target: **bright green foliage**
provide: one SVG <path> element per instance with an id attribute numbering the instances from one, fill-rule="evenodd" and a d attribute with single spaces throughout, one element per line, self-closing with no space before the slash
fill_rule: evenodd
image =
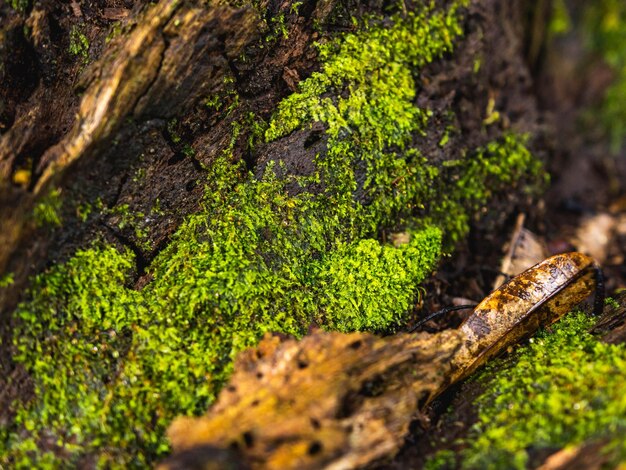
<path id="1" fill-rule="evenodd" d="M 514 357 L 494 363 L 476 379 L 485 381 L 487 389 L 478 400 L 479 419 L 470 436 L 469 447 L 461 459 L 465 468 L 498 469 L 527 468 L 529 448 L 552 448 L 578 444 L 588 439 L 605 438 L 612 440 L 611 447 L 617 458 L 626 459 L 626 446 L 623 439 L 626 427 L 626 346 L 601 343 L 586 331 L 594 321 L 582 313 L 571 313 L 558 323 L 552 332 L 542 332 L 527 346 L 519 350 Z"/>
<path id="2" fill-rule="evenodd" d="M 441 450 L 437 452 L 426 461 L 423 468 L 425 470 L 440 470 L 451 469 L 456 468 L 456 455 L 453 451 L 449 450 Z"/>
<path id="3" fill-rule="evenodd" d="M 442 228 L 448 250 L 466 234 L 472 209 L 476 209 L 497 191 L 527 175 L 535 176 L 542 173 L 541 165 L 524 146 L 524 139 L 514 135 L 508 135 L 449 164 L 449 171 L 443 175 L 414 149 L 403 150 L 411 140 L 422 132 L 430 114 L 414 105 L 415 90 L 414 71 L 452 48 L 452 40 L 462 33 L 457 9 L 467 2 L 456 2 L 446 11 L 432 11 L 428 9 L 396 18 L 392 27 L 366 26 L 361 32 L 344 36 L 342 40 L 320 45 L 320 56 L 323 62 L 322 70 L 299 84 L 300 91 L 291 95 L 281 103 L 266 132 L 266 139 L 272 140 L 317 122 L 325 123 L 328 151 L 317 159 L 320 180 L 326 185 L 329 196 L 344 195 L 351 198 L 354 191 L 363 191 L 366 203 L 358 217 L 361 225 L 374 232 L 381 226 L 401 225 L 411 221 L 418 212 L 433 224 Z M 367 168 L 366 177 L 359 182 L 354 168 Z M 427 207 L 428 201 L 438 201 L 438 207 Z M 335 100 L 327 96 L 328 91 L 338 96 Z M 443 181 L 446 188 L 437 187 Z"/>
<path id="4" fill-rule="evenodd" d="M 500 140 L 492 142 L 459 160 L 449 161 L 444 164 L 452 173 L 444 176 L 443 181 L 457 180 L 455 184 L 449 184 L 436 198 L 437 204 L 432 210 L 429 220 L 437 221 L 450 243 L 455 243 L 469 231 L 469 217 L 494 195 L 494 191 L 500 191 L 521 179 L 530 176 L 539 177 L 539 182 L 535 181 L 535 185 L 541 185 L 541 179 L 547 179 L 547 174 L 543 173 L 541 163 L 533 157 L 524 144 L 525 138 L 512 134 L 505 134 Z M 454 171 L 460 170 L 460 174 Z"/>
<path id="5" fill-rule="evenodd" d="M 382 330 L 401 320 L 401 315 L 415 298 L 416 281 L 421 283 L 426 272 L 422 269 L 439 256 L 441 248 L 440 231 L 431 227 L 413 236 L 409 243 L 396 248 L 384 245 L 373 239 L 364 239 L 352 245 L 336 251 L 325 264 L 321 278 L 318 301 L 322 312 L 343 312 L 343 315 L 329 315 L 323 322 L 333 329 L 341 331 L 368 330 Z"/>
<path id="6" fill-rule="evenodd" d="M 614 69 L 616 76 L 611 86 L 607 89 L 602 109 L 602 119 L 604 124 L 611 133 L 613 150 L 617 152 L 622 148 L 626 134 L 626 108 L 624 104 L 626 100 L 626 3 L 622 0 L 598 0 L 590 3 L 586 13 L 587 29 L 594 49 L 600 52 L 609 65 Z"/>
<path id="7" fill-rule="evenodd" d="M 0 277 L 0 288 L 5 288 L 11 286 L 14 282 L 14 277 L 13 273 L 8 273 L 1 276 Z"/>
<path id="8" fill-rule="evenodd" d="M 301 336 L 311 323 L 348 332 L 356 329 L 389 330 L 401 320 L 419 294 L 419 283 L 432 271 L 442 251 L 442 240 L 453 241 L 466 234 L 469 214 L 499 189 L 540 170 L 519 136 L 508 135 L 482 148 L 469 151 L 442 174 L 417 151 L 405 146 L 422 132 L 428 112 L 415 107 L 413 74 L 423 65 L 450 48 L 452 39 L 461 33 L 456 10 L 460 2 L 447 11 L 412 12 L 387 29 L 375 25 L 322 47 L 323 72 L 302 83 L 304 92 L 286 98 L 269 125 L 265 138 L 273 139 L 320 119 L 327 125 L 328 149 L 316 159 L 317 171 L 307 179 L 287 176 L 281 162 L 269 162 L 261 178 L 253 177 L 232 161 L 230 147 L 211 165 L 202 210 L 186 218 L 169 244 L 147 268 L 153 280 L 140 291 L 132 290 L 133 256 L 99 242 L 38 277 L 28 299 L 18 307 L 17 316 L 24 321 L 15 330 L 14 343 L 19 359 L 35 379 L 37 393 L 30 403 L 16 403 L 17 427 L 0 429 L 0 466 L 31 462 L 72 465 L 92 460 L 101 466 L 143 467 L 168 450 L 162 434 L 174 415 L 203 413 L 229 375 L 235 353 L 258 342 L 263 333 L 274 331 Z M 407 232 L 410 242 L 396 247 L 379 241 L 381 232 L 399 231 Z M 38 449 L 43 441 L 54 443 L 59 459 Z M 249 119 L 234 126 L 231 148 Z M 134 224 L 121 206 L 120 223 Z M 319 95 L 331 91 L 342 96 L 334 101 Z M 288 186 L 304 189 L 296 194 L 287 190 Z M 261 126 L 250 131 L 258 138 Z"/>
<path id="9" fill-rule="evenodd" d="M 555 0 L 552 5 L 552 16 L 549 25 L 548 30 L 550 34 L 556 36 L 564 34 L 570 31 L 572 27 L 571 20 L 567 7 L 564 0 Z"/>
<path id="10" fill-rule="evenodd" d="M 16 10 L 20 12 L 25 12 L 28 8 L 30 5 L 30 0 L 6 0 L 9 5 L 15 10 Z"/>
<path id="11" fill-rule="evenodd" d="M 87 62 L 89 58 L 89 48 L 90 46 L 88 38 L 83 34 L 77 26 L 73 26 L 70 31 L 70 39 L 69 52 L 74 55 L 82 58 L 83 62 Z"/>
<path id="12" fill-rule="evenodd" d="M 113 220 L 118 229 L 123 230 L 126 228 L 131 228 L 133 232 L 137 245 L 144 250 L 149 252 L 151 248 L 148 238 L 149 232 L 148 222 L 150 218 L 140 211 L 130 211 L 128 204 L 122 204 L 110 209 L 103 209 L 99 212 L 102 214 L 109 214 L 113 216 Z M 151 209 L 150 215 L 156 211 L 152 210 Z"/>
<path id="13" fill-rule="evenodd" d="M 61 191 L 58 189 L 53 189 L 36 204 L 33 210 L 33 216 L 35 223 L 38 227 L 50 226 L 55 227 L 59 227 L 62 225 L 62 221 L 60 213 L 62 205 Z"/>
<path id="14" fill-rule="evenodd" d="M 150 457 L 168 449 L 161 439 L 165 427 L 176 414 L 202 412 L 226 377 L 235 352 L 256 343 L 265 331 L 278 331 L 301 335 L 311 321 L 345 330 L 368 327 L 385 328 L 409 308 L 419 282 L 432 270 L 440 250 L 440 231 L 432 228 L 415 233 L 411 242 L 402 247 L 381 246 L 377 240 L 363 240 L 350 246 L 349 233 L 324 198 L 290 197 L 269 170 L 267 179 L 238 181 L 239 170 L 226 162 L 215 165 L 204 211 L 189 217 L 168 247 L 150 267 L 155 280 L 140 292 L 126 287 L 133 256 L 101 244 L 77 253 L 66 265 L 56 267 L 36 280 L 31 301 L 20 306 L 17 313 L 24 320 L 14 339 L 19 359 L 38 379 L 37 400 L 18 411 L 17 423 L 25 427 L 21 435 L 8 438 L 11 457 L 28 461 L 33 444 L 46 434 L 74 458 L 94 450 L 101 464 L 146 464 Z M 362 274 L 355 295 L 372 284 L 368 298 L 351 303 L 341 287 L 352 281 L 350 270 L 340 270 L 343 263 L 373 270 Z"/>
<path id="15" fill-rule="evenodd" d="M 16 313 L 22 321 L 14 338 L 19 351 L 15 359 L 28 365 L 29 371 L 38 379 L 35 384 L 36 402 L 31 410 L 20 409 L 15 422 L 24 428 L 21 434 L 8 436 L 5 430 L 0 430 L 0 434 L 16 460 L 15 467 L 30 467 L 33 463 L 28 453 L 36 448 L 38 440 L 47 435 L 53 446 L 65 447 L 69 452 L 92 447 L 114 426 L 126 418 L 107 406 L 118 385 L 117 374 L 121 373 L 120 350 L 124 350 L 134 321 L 135 308 L 124 308 L 135 305 L 138 293 L 124 288 L 127 273 L 133 265 L 131 255 L 110 247 L 102 249 L 95 248 L 78 252 L 67 264 L 56 267 L 36 279 L 32 290 L 38 294 L 30 305 L 20 307 Z M 37 459 L 54 460 L 51 452 L 47 457 L 39 455 Z M 0 458 L 0 465 L 9 465 L 4 459 Z M 132 428 L 121 427 L 126 432 L 132 433 Z"/>
<path id="16" fill-rule="evenodd" d="M 413 72 L 452 48 L 452 41 L 462 33 L 457 9 L 466 2 L 457 2 L 445 11 L 432 11 L 427 8 L 419 12 L 411 12 L 405 17 L 397 17 L 393 26 L 384 28 L 379 25 L 367 26 L 359 33 L 345 35 L 340 41 L 334 41 L 320 46 L 320 58 L 323 63 L 322 69 L 300 84 L 300 91 L 288 97 L 281 103 L 266 132 L 266 138 L 271 141 L 300 128 L 305 128 L 318 121 L 327 125 L 328 152 L 317 160 L 321 179 L 328 189 L 329 194 L 341 194 L 351 198 L 354 191 L 363 190 L 368 203 L 367 209 L 373 217 L 363 214 L 363 221 L 372 232 L 381 224 L 403 223 L 402 215 L 415 211 L 417 202 L 428 199 L 429 181 L 436 177 L 436 170 L 423 164 L 425 160 L 413 150 L 406 152 L 402 150 L 416 133 L 422 132 L 430 113 L 414 106 L 415 88 Z M 361 182 L 357 182 L 355 168 L 367 167 L 367 177 Z M 328 91 L 338 98 L 334 99 L 328 96 Z"/>
<path id="17" fill-rule="evenodd" d="M 268 140 L 272 140 L 314 121 L 321 121 L 328 125 L 328 134 L 338 142 L 358 139 L 363 155 L 369 150 L 382 150 L 384 146 L 392 144 L 405 144 L 412 133 L 425 123 L 428 114 L 411 104 L 415 91 L 411 72 L 452 49 L 452 41 L 462 33 L 457 9 L 468 2 L 462 1 L 454 3 L 449 10 L 432 12 L 427 8 L 421 11 L 408 13 L 406 18 L 397 17 L 393 26 L 386 28 L 376 25 L 370 27 L 366 25 L 359 33 L 344 35 L 341 40 L 324 44 L 319 47 L 320 60 L 324 63 L 322 70 L 300 84 L 300 92 L 292 95 L 282 102 L 266 134 Z M 336 92 L 348 91 L 348 98 L 338 98 L 335 102 L 323 94 L 332 90 Z"/>

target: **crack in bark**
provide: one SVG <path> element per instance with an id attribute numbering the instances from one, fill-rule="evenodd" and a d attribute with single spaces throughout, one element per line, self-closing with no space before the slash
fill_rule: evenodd
<path id="1" fill-rule="evenodd" d="M 135 256 L 135 267 L 136 271 L 135 278 L 131 284 L 135 284 L 139 278 L 146 274 L 146 269 L 149 267 L 150 263 L 144 253 L 134 241 L 128 237 L 127 237 L 111 226 L 104 221 L 100 221 L 99 224 L 103 227 L 123 246 L 131 250 Z"/>

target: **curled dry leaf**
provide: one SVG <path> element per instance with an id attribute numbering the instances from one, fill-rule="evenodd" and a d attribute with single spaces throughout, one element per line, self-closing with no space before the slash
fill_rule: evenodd
<path id="1" fill-rule="evenodd" d="M 449 378 L 450 383 L 454 383 L 468 376 L 487 361 L 512 345 L 529 336 L 541 327 L 552 324 L 589 296 L 597 287 L 599 269 L 593 259 L 580 253 L 567 253 L 554 256 L 545 260 L 512 279 L 484 299 L 461 326 L 460 330 L 465 340 L 462 348 L 455 354 L 452 374 Z M 601 311 L 604 298 L 603 292 L 596 292 L 595 307 L 596 311 Z"/>
<path id="2" fill-rule="evenodd" d="M 599 213 L 584 219 L 576 230 L 576 234 L 572 242 L 578 251 L 585 253 L 591 256 L 600 263 L 606 262 L 609 244 L 613 238 L 617 224 L 617 220 L 615 216 L 607 213 Z"/>
<path id="3" fill-rule="evenodd" d="M 501 273 L 494 281 L 493 289 L 500 287 L 505 281 L 507 276 L 515 276 L 528 269 L 546 258 L 547 254 L 547 250 L 543 241 L 535 234 L 524 227 L 525 214 L 519 214 L 509 242 L 506 253 L 501 263 L 500 269 Z"/>

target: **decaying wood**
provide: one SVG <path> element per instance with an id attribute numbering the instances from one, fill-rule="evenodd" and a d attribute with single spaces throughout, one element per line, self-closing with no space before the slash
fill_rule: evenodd
<path id="1" fill-rule="evenodd" d="M 235 373 L 215 404 L 203 418 L 179 418 L 170 427 L 169 436 L 177 454 L 160 468 L 173 470 L 180 467 L 181 460 L 203 448 L 212 449 L 206 460 L 212 460 L 216 449 L 237 449 L 245 465 L 254 468 L 282 469 L 297 468 L 356 468 L 396 453 L 402 444 L 419 405 L 437 393 L 450 369 L 450 359 L 462 343 L 458 331 L 448 331 L 435 335 L 423 333 L 415 335 L 404 334 L 383 338 L 364 333 L 343 334 L 318 331 L 300 341 L 288 340 L 283 342 L 277 337 L 266 337 L 257 348 L 242 353 L 236 362 Z"/>
<path id="2" fill-rule="evenodd" d="M 517 276 L 482 301 L 459 329 L 430 335 L 423 333 L 414 336 L 403 334 L 380 339 L 365 333 L 343 334 L 318 332 L 298 342 L 292 340 L 282 343 L 275 337 L 267 337 L 257 349 L 242 353 L 235 367 L 235 373 L 219 400 L 206 416 L 200 419 L 180 418 L 171 425 L 169 436 L 175 449 L 184 458 L 187 451 L 197 456 L 197 448 L 221 449 L 236 448 L 241 452 L 243 462 L 253 468 L 359 468 L 385 457 L 393 456 L 399 449 L 413 415 L 453 384 L 467 377 L 490 358 L 535 332 L 539 327 L 551 324 L 595 291 L 594 260 L 578 252 L 553 256 Z M 171 470 L 181 467 L 175 457 L 173 462 L 162 467 Z"/>
<path id="3" fill-rule="evenodd" d="M 144 120 L 153 118 L 168 119 L 188 109 L 201 97 L 217 93 L 224 87 L 224 78 L 231 73 L 229 63 L 259 37 L 258 19 L 250 9 L 238 9 L 223 5 L 205 8 L 177 0 L 166 0 L 158 3 L 141 15 L 130 32 L 111 44 L 100 59 L 84 72 L 78 87 L 84 91 L 72 126 L 65 136 L 56 144 L 47 149 L 40 159 L 32 185 L 33 193 L 21 193 L 17 204 L 1 204 L 3 227 L 0 233 L 0 272 L 4 270 L 6 262 L 20 238 L 33 200 L 62 177 L 66 169 L 78 160 L 85 157 L 96 158 L 99 152 L 109 144 L 126 119 Z M 15 192 L 10 181 L 14 161 L 45 118 L 46 106 L 36 106 L 26 115 L 19 117 L 11 128 L 0 136 L 0 200 Z M 36 8 L 31 16 L 38 17 Z"/>
<path id="4" fill-rule="evenodd" d="M 229 69 L 228 61 L 238 56 L 259 34 L 255 17 L 249 9 L 236 9 L 222 5 L 208 9 L 186 5 L 178 0 L 161 1 L 150 8 L 125 39 L 109 49 L 84 75 L 80 87 L 85 89 L 73 128 L 61 141 L 45 153 L 40 162 L 41 175 L 35 187 L 36 193 L 46 186 L 50 178 L 84 155 L 106 143 L 127 117 L 138 118 L 149 117 L 170 118 L 202 96 L 220 91 Z M 7 179 L 14 153 L 10 144 L 23 129 L 15 125 L 0 141 L 0 178 Z"/>

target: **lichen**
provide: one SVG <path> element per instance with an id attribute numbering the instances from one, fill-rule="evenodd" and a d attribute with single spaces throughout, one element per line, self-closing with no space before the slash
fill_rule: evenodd
<path id="1" fill-rule="evenodd" d="M 13 340 L 17 359 L 34 378 L 34 399 L 13 404 L 17 414 L 14 425 L 0 428 L 0 465 L 27 466 L 32 462 L 70 465 L 92 461 L 96 466 L 143 467 L 169 450 L 162 433 L 174 415 L 203 413 L 229 375 L 236 352 L 255 344 L 268 330 L 302 336 L 311 324 L 338 330 L 388 330 L 399 324 L 419 294 L 419 285 L 431 272 L 441 254 L 467 233 L 470 217 L 495 192 L 542 171 L 519 135 L 507 134 L 479 149 L 469 149 L 441 171 L 408 144 L 422 133 L 430 112 L 416 107 L 414 77 L 420 67 L 451 49 L 453 39 L 461 34 L 459 13 L 463 0 L 444 10 L 427 9 L 395 19 L 388 29 L 371 20 L 364 30 L 327 43 L 320 49 L 322 71 L 301 83 L 301 91 L 285 99 L 267 127 L 248 116 L 234 124 L 231 145 L 210 165 L 201 211 L 186 218 L 169 243 L 146 270 L 152 281 L 140 290 L 133 289 L 134 255 L 99 240 L 77 252 L 70 260 L 39 275 L 15 314 L 18 319 Z M 307 178 L 290 176 L 281 161 L 268 163 L 261 177 L 251 176 L 232 154 L 242 128 L 248 131 L 250 147 L 264 135 L 267 142 L 319 120 L 326 124 L 327 151 L 316 158 L 316 172 Z M 393 246 L 381 236 L 393 229 L 405 232 L 408 242 Z M 88 220 L 90 211 L 82 210 L 81 215 Z M 289 191 L 296 184 L 303 190 Z"/>
<path id="2" fill-rule="evenodd" d="M 607 446 L 617 460 L 626 460 L 626 446 L 622 437 L 626 431 L 626 400 L 623 391 L 626 386 L 626 346 L 602 343 L 587 331 L 594 321 L 584 313 L 576 312 L 566 316 L 550 331 L 542 331 L 526 346 L 518 350 L 512 357 L 496 361 L 475 379 L 484 383 L 486 390 L 477 401 L 479 413 L 478 421 L 472 429 L 461 459 L 463 468 L 526 469 L 530 452 L 576 445 L 588 440 L 607 439 Z"/>

